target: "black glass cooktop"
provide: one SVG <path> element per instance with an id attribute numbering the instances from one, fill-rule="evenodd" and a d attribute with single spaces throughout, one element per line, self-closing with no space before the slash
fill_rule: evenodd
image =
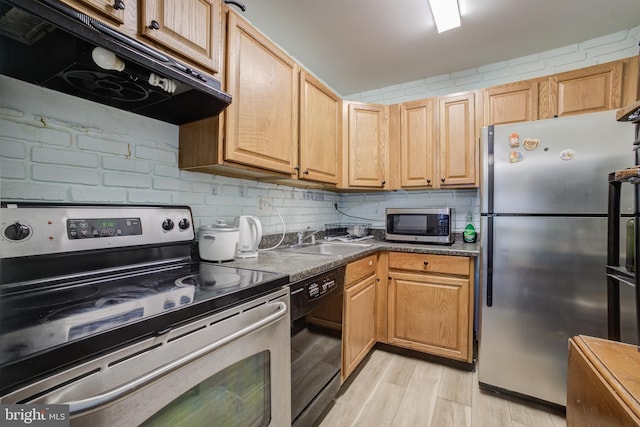
<path id="1" fill-rule="evenodd" d="M 24 359 L 36 354 L 84 341 L 89 342 L 97 336 L 104 337 L 117 334 L 108 341 L 115 343 L 151 333 L 205 313 L 216 311 L 286 284 L 289 277 L 280 274 L 229 267 L 205 262 L 185 262 L 166 266 L 129 269 L 100 276 L 77 277 L 32 285 L 13 285 L 0 288 L 0 366 Z M 96 345 L 90 345 L 87 350 L 76 350 L 80 353 L 96 351 Z"/>

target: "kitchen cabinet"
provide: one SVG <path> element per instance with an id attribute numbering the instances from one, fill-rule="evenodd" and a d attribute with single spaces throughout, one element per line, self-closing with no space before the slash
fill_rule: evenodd
<path id="1" fill-rule="evenodd" d="M 292 177 L 297 176 L 298 152 L 299 65 L 247 22 L 236 14 L 229 10 L 227 30 L 226 90 L 233 97 L 233 101 L 225 113 L 225 121 L 224 160 L 259 168 L 283 173 Z"/>
<path id="2" fill-rule="evenodd" d="M 387 340 L 389 344 L 470 363 L 473 356 L 473 304 L 474 298 L 473 285 L 474 269 L 473 258 L 441 255 L 390 252 L 388 261 L 389 277 L 387 296 Z"/>
<path id="3" fill-rule="evenodd" d="M 376 271 L 377 266 L 376 255 L 372 255 L 347 265 L 345 276 L 344 309 L 342 347 L 342 363 L 341 378 L 343 382 L 357 367 L 373 347 L 376 341 L 375 330 L 375 320 L 376 284 L 377 280 Z"/>
<path id="4" fill-rule="evenodd" d="M 339 96 L 306 71 L 302 70 L 300 74 L 300 124 L 299 147 L 299 166 L 298 177 L 302 179 L 323 182 L 333 184 L 338 184 L 342 153 L 342 101 Z"/>
<path id="5" fill-rule="evenodd" d="M 481 111 L 475 107 L 478 97 L 476 91 L 472 92 L 465 92 L 437 98 L 438 106 L 437 112 L 438 116 L 437 140 L 438 144 L 438 167 L 436 172 L 437 188 L 455 187 L 456 188 L 477 186 L 478 180 L 479 151 L 478 130 L 476 123 L 476 112 Z"/>
<path id="6" fill-rule="evenodd" d="M 436 133 L 434 107 L 435 102 L 434 98 L 427 99 L 404 103 L 400 105 L 400 133 L 399 137 L 400 149 L 400 187 L 405 188 L 417 187 L 426 188 L 436 188 L 437 184 L 436 173 L 437 156 L 436 145 Z"/>
<path id="7" fill-rule="evenodd" d="M 131 16 L 132 27 L 135 32 L 136 0 L 61 0 L 66 4 L 101 21 L 105 21 L 122 31 L 120 27 L 130 20 L 126 18 Z"/>
<path id="8" fill-rule="evenodd" d="M 607 426 L 640 426 L 640 355 L 636 346 L 587 336 L 577 336 L 569 339 L 569 346 L 566 421 L 568 426 L 594 427 Z"/>
<path id="9" fill-rule="evenodd" d="M 140 34 L 147 39 L 185 58 L 212 73 L 220 73 L 222 49 L 222 25 L 221 4 L 220 0 L 185 0 L 179 1 L 157 0 L 141 0 L 139 12 Z"/>
<path id="10" fill-rule="evenodd" d="M 549 117 L 559 117 L 577 114 L 581 114 L 620 108 L 622 103 L 623 62 L 618 61 L 600 65 L 553 75 L 548 78 L 548 105 Z"/>
<path id="11" fill-rule="evenodd" d="M 502 85 L 489 88 L 483 90 L 484 126 L 506 124 L 518 122 L 532 121 L 538 119 L 538 82 L 533 80 Z"/>
<path id="12" fill-rule="evenodd" d="M 374 188 L 388 188 L 387 182 L 388 170 L 388 157 L 389 107 L 384 105 L 354 102 L 347 102 L 346 106 L 347 112 L 347 139 L 345 160 L 346 176 L 345 187 Z"/>

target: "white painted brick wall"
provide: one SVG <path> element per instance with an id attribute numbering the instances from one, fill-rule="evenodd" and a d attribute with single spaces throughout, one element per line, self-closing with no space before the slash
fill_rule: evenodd
<path id="1" fill-rule="evenodd" d="M 640 26 L 627 30 L 618 32 L 584 42 L 497 63 L 391 86 L 345 96 L 343 97 L 348 100 L 387 104 L 392 104 L 463 91 L 472 90 L 544 76 L 613 61 L 637 55 L 640 38 Z"/>
<path id="2" fill-rule="evenodd" d="M 455 209 L 455 231 L 463 230 L 467 210 L 473 212 L 475 225 L 479 230 L 479 195 L 477 190 L 341 194 L 308 190 L 179 170 L 177 166 L 178 152 L 178 127 L 81 100 L 0 76 L 0 197 L 6 201 L 32 201 L 82 203 L 184 204 L 191 206 L 197 226 L 211 224 L 217 219 L 231 220 L 238 215 L 257 215 L 262 221 L 266 233 L 279 233 L 283 230 L 278 213 L 284 217 L 287 231 L 315 229 L 332 222 L 371 222 L 374 227 L 384 227 L 384 209 L 395 206 L 450 207 Z M 501 84 L 611 61 L 635 55 L 640 34 L 640 27 L 577 44 L 477 68 L 396 85 L 346 97 L 369 102 L 394 103 Z M 348 217 L 334 212 L 334 202 L 345 213 L 359 218 Z M 258 211 L 258 201 L 274 209 Z"/>

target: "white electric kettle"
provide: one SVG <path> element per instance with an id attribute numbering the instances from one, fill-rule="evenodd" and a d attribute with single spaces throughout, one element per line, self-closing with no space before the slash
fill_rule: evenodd
<path id="1" fill-rule="evenodd" d="M 252 258 L 258 256 L 258 249 L 262 236 L 262 225 L 259 219 L 253 216 L 244 215 L 238 217 L 239 239 L 237 258 Z"/>

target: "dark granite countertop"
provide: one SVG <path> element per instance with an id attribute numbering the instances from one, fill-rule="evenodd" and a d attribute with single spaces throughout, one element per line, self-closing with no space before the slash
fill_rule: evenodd
<path id="1" fill-rule="evenodd" d="M 339 266 L 344 265 L 368 255 L 383 251 L 389 251 L 474 257 L 480 254 L 480 245 L 479 240 L 474 243 L 464 243 L 460 237 L 451 245 L 437 245 L 391 242 L 382 240 L 368 240 L 363 242 L 371 245 L 366 247 L 357 245 L 353 245 L 353 251 L 343 255 L 330 255 L 308 254 L 296 252 L 283 248 L 265 251 L 260 251 L 257 258 L 239 259 L 222 264 L 226 266 L 288 274 L 291 282 L 296 282 Z"/>

